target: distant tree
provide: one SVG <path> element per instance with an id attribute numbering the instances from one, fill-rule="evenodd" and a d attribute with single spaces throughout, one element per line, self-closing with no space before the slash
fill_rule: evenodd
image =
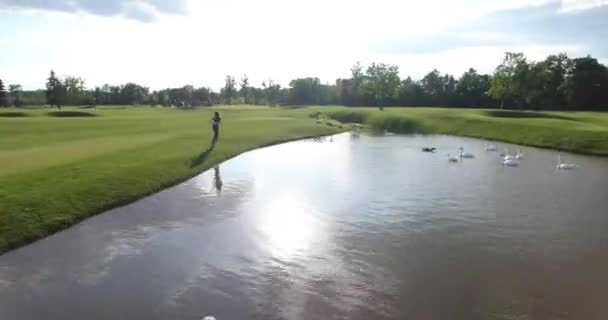
<path id="1" fill-rule="evenodd" d="M 192 93 L 192 105 L 195 106 L 208 106 L 212 105 L 212 100 L 211 89 L 204 87 L 200 87 L 202 88 L 195 89 Z"/>
<path id="2" fill-rule="evenodd" d="M 158 98 L 157 96 L 158 102 L 158 104 L 165 107 L 169 106 L 170 104 L 167 92 L 166 90 L 163 90 L 158 92 Z"/>
<path id="3" fill-rule="evenodd" d="M 443 94 L 444 88 L 444 80 L 440 73 L 436 68 L 429 73 L 423 77 L 423 78 L 420 82 L 422 88 L 425 94 L 428 98 L 427 103 L 434 105 L 440 105 L 440 100 Z"/>
<path id="4" fill-rule="evenodd" d="M 121 87 L 120 95 L 122 103 L 135 105 L 144 103 L 146 101 L 149 94 L 149 88 L 133 83 L 128 83 Z"/>
<path id="5" fill-rule="evenodd" d="M 280 92 L 281 94 L 281 86 L 273 81 L 274 80 L 269 79 L 268 81 L 262 83 L 265 98 L 268 105 L 274 106 L 278 105 L 281 97 Z"/>
<path id="6" fill-rule="evenodd" d="M 296 105 L 315 105 L 319 104 L 322 94 L 321 90 L 321 86 L 319 78 L 307 78 L 295 79 L 290 82 L 289 99 L 289 104 Z"/>
<path id="7" fill-rule="evenodd" d="M 557 55 L 551 55 L 546 58 L 543 63 L 543 67 L 546 71 L 545 81 L 543 87 L 543 95 L 542 106 L 546 108 L 559 108 L 567 105 L 567 102 L 565 90 L 565 85 L 566 77 L 572 68 L 572 61 L 564 52 Z"/>
<path id="8" fill-rule="evenodd" d="M 56 76 L 54 70 L 51 70 L 49 78 L 47 79 L 46 88 L 46 94 L 47 102 L 51 107 L 55 106 L 59 109 L 61 109 L 61 103 L 63 105 L 66 94 L 66 89 L 60 80 Z"/>
<path id="9" fill-rule="evenodd" d="M 523 54 L 524 53 L 517 53 L 507 52 L 501 64 L 496 69 L 493 75 L 491 83 L 491 87 L 489 92 L 490 96 L 500 101 L 501 108 L 504 107 L 505 100 L 509 99 L 516 102 L 524 97 L 526 74 L 529 66 Z"/>
<path id="10" fill-rule="evenodd" d="M 21 106 L 22 104 L 21 98 L 22 86 L 18 84 L 12 84 L 10 85 L 9 86 L 9 90 L 12 101 L 14 106 L 17 107 Z"/>
<path id="11" fill-rule="evenodd" d="M 263 105 L 265 101 L 264 102 L 264 98 L 265 94 L 264 89 L 252 87 L 251 89 L 250 87 L 250 93 L 253 104 L 258 105 Z"/>
<path id="12" fill-rule="evenodd" d="M 0 78 L 0 107 L 4 107 L 8 106 L 7 93 L 3 82 Z"/>
<path id="13" fill-rule="evenodd" d="M 249 80 L 247 75 L 244 75 L 240 83 L 240 94 L 243 100 L 243 103 L 248 104 L 250 103 L 249 98 L 249 88 L 250 90 L 249 84 Z"/>
<path id="14" fill-rule="evenodd" d="M 406 106 L 421 106 L 427 104 L 426 100 L 424 90 L 418 81 L 414 81 L 411 77 L 407 77 L 406 79 L 401 82 L 399 89 L 399 104 Z"/>
<path id="15" fill-rule="evenodd" d="M 366 72 L 366 77 L 363 85 L 366 92 L 372 95 L 377 106 L 382 110 L 384 105 L 391 99 L 397 99 L 399 94 L 398 90 L 400 85 L 399 70 L 398 66 L 389 65 L 381 63 L 377 64 L 373 63 L 368 68 Z"/>
<path id="16" fill-rule="evenodd" d="M 225 80 L 225 86 L 221 89 L 221 94 L 226 104 L 232 104 L 232 102 L 236 96 L 237 92 L 236 87 L 235 77 L 228 75 Z"/>
<path id="17" fill-rule="evenodd" d="M 365 76 L 363 72 L 363 68 L 359 61 L 351 69 L 351 88 L 350 92 L 351 96 L 350 98 L 354 105 L 359 105 L 362 103 L 361 98 L 363 94 L 362 91 L 362 86 L 365 79 Z"/>
<path id="18" fill-rule="evenodd" d="M 79 77 L 70 76 L 66 76 L 63 82 L 63 86 L 65 91 L 64 103 L 70 105 L 75 105 L 82 104 L 86 100 L 85 83 L 83 79 Z"/>
<path id="19" fill-rule="evenodd" d="M 93 92 L 92 102 L 91 104 L 95 106 L 102 103 L 102 92 L 101 88 L 97 87 L 96 86 Z"/>
<path id="20" fill-rule="evenodd" d="M 587 108 L 608 110 L 608 71 L 607 67 L 599 63 L 597 59 L 587 56 L 588 57 L 572 59 L 572 67 L 567 76 L 564 86 L 564 90 L 569 104 L 577 109 L 585 109 Z"/>
<path id="21" fill-rule="evenodd" d="M 436 106 L 446 106 L 455 105 L 456 88 L 457 82 L 453 76 L 448 74 L 442 75 L 438 70 L 434 69 L 420 81 L 421 86 L 424 92 L 427 103 L 428 104 Z"/>
<path id="22" fill-rule="evenodd" d="M 488 94 L 490 87 L 490 75 L 479 75 L 476 70 L 471 68 L 461 76 L 456 86 L 457 103 L 466 107 L 489 107 L 490 101 Z"/>

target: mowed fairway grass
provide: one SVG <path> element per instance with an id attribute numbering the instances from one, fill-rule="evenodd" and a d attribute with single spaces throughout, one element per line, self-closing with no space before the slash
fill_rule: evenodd
<path id="1" fill-rule="evenodd" d="M 217 163 L 251 149 L 293 139 L 336 133 L 343 129 L 326 121 L 314 121 L 307 110 L 290 110 L 275 108 L 231 107 L 188 110 L 142 107 L 100 108 L 96 110 L 82 110 L 74 108 L 65 108 L 58 114 L 52 109 L 25 110 L 17 109 L 0 110 L 0 253 L 47 235 L 95 214 L 160 190 L 201 172 Z M 214 111 L 220 111 L 223 121 L 219 141 L 213 150 L 207 152 L 211 139 L 210 120 Z"/>
<path id="2" fill-rule="evenodd" d="M 569 151 L 580 153 L 607 156 L 608 152 L 608 113 L 598 112 L 544 112 L 442 108 L 385 108 L 385 111 L 380 111 L 376 108 L 352 108 L 337 107 L 317 110 L 322 114 L 342 122 L 351 122 L 362 123 L 379 130 L 387 130 L 398 133 L 437 133 L 462 136 L 466 136 L 508 142 L 525 145 Z"/>

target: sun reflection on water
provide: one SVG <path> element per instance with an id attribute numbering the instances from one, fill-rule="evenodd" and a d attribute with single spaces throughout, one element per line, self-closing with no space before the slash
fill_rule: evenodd
<path id="1" fill-rule="evenodd" d="M 317 223 L 314 217 L 314 210 L 302 200 L 293 194 L 283 194 L 269 201 L 268 205 L 262 208 L 260 224 L 260 229 L 267 238 L 269 249 L 272 255 L 278 258 L 283 259 L 292 257 L 306 250 L 311 246 Z"/>

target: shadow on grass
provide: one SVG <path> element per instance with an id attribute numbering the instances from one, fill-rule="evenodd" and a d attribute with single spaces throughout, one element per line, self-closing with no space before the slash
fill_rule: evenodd
<path id="1" fill-rule="evenodd" d="M 503 110 L 493 110 L 484 112 L 486 115 L 491 117 L 510 118 L 546 118 L 550 119 L 571 120 L 575 120 L 575 119 L 567 116 L 545 113 L 541 112 L 527 111 Z"/>
<path id="2" fill-rule="evenodd" d="M 54 111 L 52 112 L 48 112 L 47 115 L 53 117 L 93 117 L 98 116 L 94 114 L 89 112 L 79 111 Z"/>
<path id="3" fill-rule="evenodd" d="M 209 147 L 191 160 L 191 168 L 195 167 L 203 163 L 206 159 L 211 153 L 215 147 L 216 143 L 213 139 Z"/>
<path id="4" fill-rule="evenodd" d="M 26 117 L 30 116 L 26 113 L 24 112 L 0 112 L 0 117 Z"/>

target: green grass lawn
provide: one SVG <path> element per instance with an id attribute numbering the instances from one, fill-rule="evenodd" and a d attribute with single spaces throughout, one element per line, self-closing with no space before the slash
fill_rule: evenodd
<path id="1" fill-rule="evenodd" d="M 338 132 L 343 129 L 310 118 L 307 110 L 289 110 L 274 108 L 215 108 L 190 111 L 147 107 L 127 108 L 100 108 L 96 110 L 83 110 L 75 108 L 64 108 L 65 113 L 58 114 L 52 109 L 0 110 L 0 253 L 42 237 L 104 210 L 155 192 L 197 174 L 217 163 L 250 149 L 283 141 Z M 210 121 L 213 111 L 219 111 L 223 118 L 219 142 L 211 152 L 205 153 L 210 145 L 211 136 Z"/>
<path id="2" fill-rule="evenodd" d="M 387 108 L 383 111 L 373 108 L 355 108 L 334 107 L 316 110 L 331 118 L 344 122 L 364 123 L 375 129 L 403 133 L 419 132 L 424 133 L 438 133 L 474 137 L 540 147 L 557 149 L 587 154 L 608 156 L 608 113 L 594 112 L 534 112 L 441 108 Z"/>

